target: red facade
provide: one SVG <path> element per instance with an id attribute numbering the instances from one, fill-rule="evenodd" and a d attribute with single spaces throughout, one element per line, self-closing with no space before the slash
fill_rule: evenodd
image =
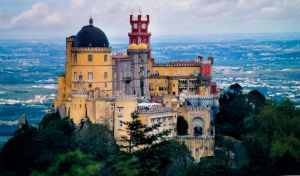
<path id="1" fill-rule="evenodd" d="M 130 15 L 131 32 L 128 34 L 129 38 L 129 44 L 134 43 L 138 44 L 140 43 L 144 43 L 148 45 L 148 46 L 150 50 L 150 39 L 151 33 L 148 32 L 148 27 L 150 22 L 150 18 L 149 15 L 146 15 L 146 18 L 143 18 L 142 15 L 137 15 L 139 16 L 135 17 L 132 15 Z"/>
<path id="2" fill-rule="evenodd" d="M 211 64 L 209 63 L 205 64 L 207 63 L 201 65 L 201 72 L 202 76 L 210 76 L 211 74 Z"/>
<path id="3" fill-rule="evenodd" d="M 215 82 L 213 82 L 211 86 L 211 93 L 213 93 L 213 94 L 217 92 L 217 86 Z"/>

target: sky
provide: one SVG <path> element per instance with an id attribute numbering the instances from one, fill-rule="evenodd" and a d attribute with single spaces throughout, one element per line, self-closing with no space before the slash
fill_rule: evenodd
<path id="1" fill-rule="evenodd" d="M 33 0 L 0 0 L 0 39 L 57 39 L 69 36 L 74 35 L 80 30 L 82 26 L 87 25 L 89 17 L 92 16 L 94 20 L 94 25 L 103 30 L 109 38 L 126 37 L 130 29 L 129 20 L 129 14 L 138 15 L 140 10 L 143 15 L 150 14 L 150 30 L 153 36 L 195 36 L 203 34 L 257 33 L 277 33 L 300 32 L 300 0 L 99 0 L 95 1 L 87 0 L 45 0 L 41 1 Z"/>

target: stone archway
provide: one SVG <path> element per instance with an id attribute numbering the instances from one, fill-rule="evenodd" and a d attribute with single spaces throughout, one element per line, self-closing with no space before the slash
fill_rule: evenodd
<path id="1" fill-rule="evenodd" d="M 192 124 L 193 134 L 196 135 L 202 135 L 204 131 L 204 122 L 202 118 L 200 117 L 195 117 L 194 119 L 193 117 Z"/>

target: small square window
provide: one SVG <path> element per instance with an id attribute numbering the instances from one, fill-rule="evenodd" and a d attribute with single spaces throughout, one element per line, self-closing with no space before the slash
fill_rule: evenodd
<path id="1" fill-rule="evenodd" d="M 123 107 L 118 107 L 118 113 L 119 115 L 123 115 Z"/>
<path id="2" fill-rule="evenodd" d="M 119 122 L 119 128 L 122 128 L 123 124 L 121 120 Z"/>
<path id="3" fill-rule="evenodd" d="M 92 62 L 93 60 L 93 55 L 88 55 L 88 62 Z"/>
<path id="4" fill-rule="evenodd" d="M 88 86 L 90 88 L 92 88 L 92 83 L 89 83 Z"/>
<path id="5" fill-rule="evenodd" d="M 104 62 L 107 62 L 107 55 L 104 55 Z"/>

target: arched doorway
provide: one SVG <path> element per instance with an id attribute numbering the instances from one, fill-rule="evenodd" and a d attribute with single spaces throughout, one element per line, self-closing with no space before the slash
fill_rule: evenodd
<path id="1" fill-rule="evenodd" d="M 196 135 L 201 135 L 203 134 L 204 126 L 204 122 L 202 118 L 200 117 L 196 117 L 192 120 L 192 124 L 193 134 Z"/>

